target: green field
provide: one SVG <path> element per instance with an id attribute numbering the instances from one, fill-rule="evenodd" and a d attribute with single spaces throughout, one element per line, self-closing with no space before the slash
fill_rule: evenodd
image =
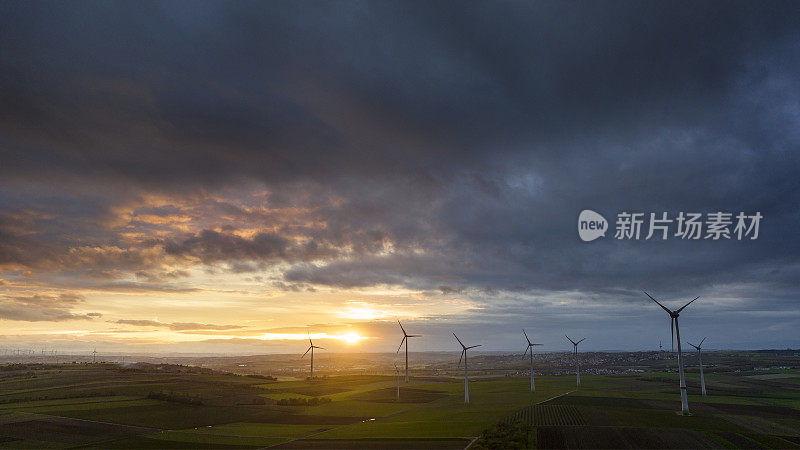
<path id="1" fill-rule="evenodd" d="M 680 416 L 676 374 L 660 373 L 618 376 L 584 376 L 582 388 L 576 390 L 573 377 L 538 377 L 536 394 L 529 393 L 529 379 L 507 377 L 475 378 L 470 384 L 471 404 L 463 404 L 463 380 L 452 378 L 418 378 L 402 385 L 400 402 L 396 398 L 395 378 L 388 376 L 338 376 L 320 380 L 267 381 L 261 379 L 173 367 L 142 366 L 138 371 L 100 364 L 73 364 L 54 367 L 4 367 L 0 381 L 0 447 L 17 448 L 463 448 L 506 448 L 514 445 L 545 448 L 758 448 L 798 448 L 800 444 L 800 374 L 787 371 L 780 374 L 715 374 L 707 378 L 709 397 L 699 397 L 696 378 L 689 379 L 691 417 Z M 277 400 L 327 397 L 332 401 L 314 406 L 278 406 Z M 152 392 L 167 393 L 168 400 L 148 398 Z M 202 399 L 202 405 L 183 402 L 185 398 Z"/>

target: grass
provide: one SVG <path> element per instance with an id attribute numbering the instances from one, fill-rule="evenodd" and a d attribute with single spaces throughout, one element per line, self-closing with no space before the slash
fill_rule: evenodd
<path id="1" fill-rule="evenodd" d="M 274 393 L 264 394 L 259 394 L 259 396 L 270 399 L 277 400 L 295 398 L 304 398 L 309 399 L 315 397 L 302 394 L 290 392 L 278 392 Z"/>
<path id="2" fill-rule="evenodd" d="M 282 437 L 242 436 L 224 434 L 204 433 L 196 433 L 189 431 L 165 431 L 159 433 L 146 436 L 149 438 L 169 442 L 180 442 L 198 444 L 213 446 L 217 445 L 234 446 L 246 446 L 261 447 L 270 446 L 289 440 Z"/>
<path id="3" fill-rule="evenodd" d="M 736 396 L 689 396 L 689 406 L 693 414 L 687 417 L 676 414 L 680 407 L 678 392 L 671 380 L 660 377 L 601 377 L 587 376 L 579 391 L 519 411 L 506 418 L 507 423 L 521 423 L 535 427 L 537 445 L 541 448 L 595 448 L 599 446 L 611 448 L 750 448 L 754 447 L 785 448 L 799 447 L 789 437 L 799 435 L 800 411 L 782 406 L 783 402 L 778 399 L 767 400 L 762 394 L 763 386 L 753 385 L 743 389 Z M 720 387 L 715 383 L 721 378 L 722 386 L 741 386 L 737 376 L 716 376 L 709 390 Z M 489 446 L 492 436 L 479 441 L 477 448 Z M 755 397 L 747 397 L 749 391 Z"/>
<path id="4" fill-rule="evenodd" d="M 83 364 L 5 379 L 0 384 L 0 448 L 37 448 L 79 446 L 86 448 L 305 448 L 464 448 L 471 440 L 485 433 L 486 437 L 476 442 L 476 448 L 535 446 L 553 448 L 621 447 L 626 448 L 675 447 L 798 447 L 800 440 L 800 393 L 795 378 L 782 376 L 750 377 L 716 373 L 707 377 L 709 397 L 697 396 L 698 387 L 689 382 L 691 417 L 677 415 L 680 405 L 675 373 L 659 373 L 618 376 L 583 375 L 581 388 L 576 390 L 573 376 L 537 377 L 537 393 L 530 393 L 527 378 L 500 377 L 470 381 L 470 405 L 463 405 L 463 381 L 457 378 L 415 379 L 401 387 L 401 401 L 396 401 L 396 380 L 389 376 L 340 376 L 316 380 L 282 380 L 265 383 L 263 379 L 206 373 L 184 373 L 118 372 L 111 366 Z M 270 399 L 330 397 L 333 402 L 313 407 L 237 404 L 236 399 L 262 396 Z M 191 405 L 146 398 L 152 391 L 165 391 L 203 398 L 205 405 Z"/>
<path id="5" fill-rule="evenodd" d="M 289 439 L 303 436 L 329 429 L 332 426 L 310 425 L 282 424 L 260 423 L 236 422 L 227 424 L 184 430 L 185 431 L 200 434 L 212 434 L 234 436 L 256 437 L 279 438 Z"/>
<path id="6" fill-rule="evenodd" d="M 105 414 L 106 411 L 117 408 L 126 410 L 133 407 L 140 407 L 157 406 L 162 403 L 156 400 L 140 399 L 134 400 L 125 400 L 98 402 L 80 402 L 49 406 L 25 407 L 19 409 L 26 412 L 35 413 L 63 415 L 69 417 L 77 417 L 81 415 L 83 411 L 100 411 L 99 414 Z"/>
<path id="7" fill-rule="evenodd" d="M 447 394 L 439 391 L 401 387 L 398 396 L 398 391 L 396 387 L 377 389 L 358 393 L 349 397 L 353 400 L 384 403 L 391 403 L 395 402 L 404 403 L 427 403 L 447 396 Z"/>
<path id="8" fill-rule="evenodd" d="M 394 449 L 400 450 L 407 449 L 433 450 L 437 449 L 448 450 L 460 450 L 466 447 L 470 443 L 470 439 L 455 439 L 451 438 L 439 439 L 402 438 L 398 439 L 376 438 L 369 438 L 367 439 L 343 439 L 339 440 L 323 439 L 306 439 L 293 441 L 274 447 L 281 449 L 346 449 L 350 448 L 383 450 Z"/>

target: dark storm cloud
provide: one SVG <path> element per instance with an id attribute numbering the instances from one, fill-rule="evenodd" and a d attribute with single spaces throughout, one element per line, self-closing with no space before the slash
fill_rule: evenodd
<path id="1" fill-rule="evenodd" d="M 234 235 L 220 233 L 212 230 L 203 230 L 198 236 L 189 238 L 180 243 L 170 243 L 166 245 L 166 251 L 171 254 L 195 256 L 205 262 L 224 260 L 270 258 L 281 259 L 286 257 L 287 240 L 273 234 L 262 233 L 250 240 Z"/>
<path id="2" fill-rule="evenodd" d="M 14 320 L 34 322 L 41 321 L 61 321 L 79 319 L 92 319 L 102 315 L 95 312 L 83 313 L 76 313 L 72 311 L 78 304 L 83 302 L 84 298 L 79 295 L 66 293 L 55 295 L 45 295 L 41 294 L 22 296 L 0 296 L 0 319 Z"/>
<path id="3" fill-rule="evenodd" d="M 180 322 L 166 323 L 153 320 L 133 319 L 121 319 L 113 322 L 118 324 L 145 327 L 145 326 L 154 327 L 165 327 L 175 331 L 192 331 L 215 330 L 219 331 L 228 330 L 235 330 L 243 328 L 243 326 L 233 325 L 221 325 L 185 322 Z"/>
<path id="4" fill-rule="evenodd" d="M 272 233 L 260 233 L 250 238 L 246 238 L 228 233 L 211 230 L 202 230 L 198 235 L 187 238 L 180 242 L 169 242 L 164 247 L 168 254 L 178 256 L 189 256 L 194 257 L 205 263 L 211 263 L 219 261 L 237 261 L 241 260 L 280 261 L 292 262 L 313 259 L 333 258 L 337 255 L 336 249 L 319 245 L 314 241 L 301 245 L 293 244 L 283 237 Z M 249 272 L 257 270 L 256 266 L 240 263 L 234 263 L 231 268 L 233 273 Z"/>
<path id="5" fill-rule="evenodd" d="M 351 174 L 361 176 L 450 171 L 452 167 L 495 159 L 487 145 L 511 155 L 530 152 L 534 145 L 542 155 L 564 152 L 561 146 L 542 147 L 571 133 L 594 135 L 612 129 L 627 132 L 654 120 L 662 124 L 686 124 L 702 118 L 725 98 L 748 61 L 793 38 L 797 6 L 789 3 L 760 8 L 750 4 L 652 4 L 606 5 L 587 3 L 581 8 L 564 8 L 555 3 L 487 3 L 414 5 L 399 3 L 305 3 L 280 5 L 198 3 L 191 5 L 148 3 L 90 3 L 79 5 L 8 3 L 4 5 L 3 73 L 4 173 L 65 171 L 125 177 L 159 184 L 192 181 L 213 182 L 242 175 L 271 179 Z M 391 137 L 415 138 L 413 148 Z"/>
<path id="6" fill-rule="evenodd" d="M 29 221 L 3 214 L 0 214 L 0 267 L 7 265 L 14 265 L 19 264 L 25 266 L 34 266 L 44 259 L 53 255 L 53 249 L 47 243 L 37 240 L 24 231 L 33 225 L 33 220 Z"/>
<path id="7" fill-rule="evenodd" d="M 795 2 L 558 3 L 554 2 L 305 2 L 280 3 L 89 2 L 80 4 L 4 2 L 0 8 L 0 184 L 0 268 L 86 271 L 116 279 L 128 272 L 148 282 L 168 284 L 181 277 L 180 270 L 160 266 L 166 262 L 224 264 L 233 273 L 260 271 L 282 262 L 291 265 L 272 286 L 304 290 L 315 284 L 346 288 L 388 284 L 482 299 L 499 314 L 509 310 L 492 292 L 580 293 L 572 297 L 638 301 L 642 287 L 673 295 L 730 292 L 755 304 L 793 310 L 800 256 L 796 227 L 800 219 L 800 86 L 800 6 Z M 586 245 L 576 237 L 576 215 L 584 208 L 596 209 L 613 222 L 616 212 L 760 212 L 765 216 L 758 241 L 703 242 L 617 242 L 609 237 Z M 187 210 L 187 199 L 249 184 L 265 187 L 264 209 L 253 208 L 247 190 Z M 125 217 L 115 205 L 133 203 L 136 211 Z M 183 230 L 175 223 L 183 214 L 196 226 Z M 150 193 L 175 204 L 147 205 Z"/>

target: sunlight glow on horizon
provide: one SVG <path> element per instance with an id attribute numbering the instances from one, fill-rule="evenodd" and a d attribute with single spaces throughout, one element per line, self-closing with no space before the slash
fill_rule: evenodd
<path id="1" fill-rule="evenodd" d="M 366 339 L 372 339 L 369 337 L 362 336 L 356 332 L 352 331 L 350 332 L 337 334 L 321 333 L 304 334 L 298 333 L 265 333 L 256 338 L 258 339 L 265 340 L 305 340 L 309 339 L 316 340 L 320 340 L 331 339 L 343 341 L 349 344 L 354 344 Z"/>
<path id="2" fill-rule="evenodd" d="M 386 317 L 388 315 L 384 312 L 369 308 L 361 308 L 351 307 L 343 311 L 336 313 L 341 317 L 348 319 L 357 320 L 373 320 Z"/>

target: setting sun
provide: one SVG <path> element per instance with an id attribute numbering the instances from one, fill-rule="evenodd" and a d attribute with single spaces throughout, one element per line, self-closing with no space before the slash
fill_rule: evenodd
<path id="1" fill-rule="evenodd" d="M 350 332 L 338 337 L 341 339 L 350 344 L 358 343 L 360 340 L 365 339 L 365 338 L 354 332 Z"/>

